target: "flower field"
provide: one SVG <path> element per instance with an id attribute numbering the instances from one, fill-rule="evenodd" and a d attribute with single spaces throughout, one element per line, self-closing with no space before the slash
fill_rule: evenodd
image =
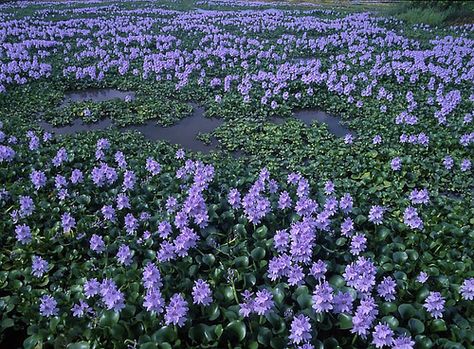
<path id="1" fill-rule="evenodd" d="M 353 348 L 424 348 L 474 349 L 474 147 L 474 25 L 443 26 L 413 25 L 374 13 L 331 10 L 317 5 L 235 0 L 29 1 L 0 3 L 0 348 L 50 349 L 156 348 Z"/>

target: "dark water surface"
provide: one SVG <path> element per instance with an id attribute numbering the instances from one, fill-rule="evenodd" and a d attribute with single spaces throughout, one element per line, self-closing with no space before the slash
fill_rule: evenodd
<path id="1" fill-rule="evenodd" d="M 135 130 L 141 132 L 147 139 L 155 141 L 162 140 L 175 144 L 181 145 L 183 148 L 196 151 L 207 152 L 217 149 L 217 141 L 214 139 L 209 146 L 195 138 L 200 133 L 208 133 L 212 131 L 223 123 L 223 121 L 215 118 L 206 118 L 204 115 L 204 108 L 194 103 L 189 103 L 193 108 L 193 113 L 176 124 L 168 127 L 164 127 L 156 123 L 156 120 L 148 120 L 145 124 L 137 125 L 131 125 L 117 128 L 111 119 L 103 119 L 95 123 L 85 123 L 80 119 L 74 120 L 72 124 L 64 126 L 56 127 L 44 121 L 39 121 L 39 124 L 44 130 L 58 134 L 72 134 L 85 131 L 104 130 L 108 128 L 118 129 L 121 131 Z"/>
<path id="2" fill-rule="evenodd" d="M 86 101 L 99 102 L 108 101 L 117 99 L 126 100 L 126 98 L 135 99 L 135 92 L 129 91 L 122 91 L 110 88 L 104 89 L 89 88 L 84 90 L 76 91 L 66 91 L 64 100 L 59 107 L 63 107 L 71 103 L 76 102 Z"/>

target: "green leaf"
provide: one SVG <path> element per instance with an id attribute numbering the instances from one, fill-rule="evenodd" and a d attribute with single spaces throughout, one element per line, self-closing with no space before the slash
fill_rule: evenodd
<path id="1" fill-rule="evenodd" d="M 431 322 L 430 326 L 430 330 L 433 332 L 442 332 L 447 331 L 447 327 L 445 321 L 442 319 L 435 319 Z"/>
<path id="2" fill-rule="evenodd" d="M 351 316 L 347 314 L 339 314 L 338 319 L 338 324 L 339 328 L 344 329 L 351 329 L 353 326 L 352 320 L 352 316 Z"/>
<path id="3" fill-rule="evenodd" d="M 82 341 L 83 342 L 78 342 L 69 344 L 67 347 L 67 349 L 89 349 L 90 347 L 89 343 L 88 342 Z"/>
<path id="4" fill-rule="evenodd" d="M 416 313 L 416 309 L 410 304 L 401 304 L 398 308 L 398 312 L 399 312 L 402 318 L 402 319 L 406 320 L 412 318 Z"/>
<path id="5" fill-rule="evenodd" d="M 419 320 L 414 318 L 413 318 L 408 321 L 408 326 L 412 334 L 416 334 L 414 335 L 420 334 L 424 332 L 425 328 L 424 324 Z"/>
<path id="6" fill-rule="evenodd" d="M 102 327 L 111 327 L 118 322 L 120 316 L 119 313 L 111 310 L 106 310 L 101 316 L 99 320 L 99 325 Z"/>
<path id="7" fill-rule="evenodd" d="M 265 345 L 265 346 L 269 346 L 272 336 L 271 332 L 268 328 L 264 327 L 260 327 L 258 333 L 257 339 L 259 343 Z"/>
<path id="8" fill-rule="evenodd" d="M 251 255 L 253 259 L 259 261 L 257 260 L 262 260 L 265 256 L 266 254 L 265 249 L 264 249 L 261 247 L 256 247 L 251 251 Z"/>
<path id="9" fill-rule="evenodd" d="M 6 318 L 2 320 L 1 324 L 1 328 L 4 329 L 14 326 L 14 322 L 13 319 L 9 318 Z"/>
<path id="10" fill-rule="evenodd" d="M 141 344 L 139 348 L 140 349 L 158 349 L 158 348 L 156 344 L 152 342 L 148 342 L 148 343 Z"/>
<path id="11" fill-rule="evenodd" d="M 238 320 L 234 320 L 227 325 L 224 332 L 230 339 L 240 342 L 244 340 L 246 335 L 246 327 L 245 325 L 242 321 Z"/>
<path id="12" fill-rule="evenodd" d="M 398 264 L 402 264 L 406 262 L 408 260 L 408 256 L 406 252 L 402 251 L 398 251 L 398 252 L 393 253 L 393 261 Z"/>

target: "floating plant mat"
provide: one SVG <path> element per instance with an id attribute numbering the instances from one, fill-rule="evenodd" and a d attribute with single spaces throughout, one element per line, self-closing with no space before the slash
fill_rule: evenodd
<path id="1" fill-rule="evenodd" d="M 347 134 L 354 134 L 351 130 L 341 124 L 341 118 L 331 115 L 323 111 L 315 109 L 303 109 L 294 112 L 294 117 L 302 121 L 307 125 L 311 125 L 314 120 L 318 122 L 326 124 L 328 127 L 329 132 L 333 134 L 338 137 L 343 137 Z M 269 120 L 274 123 L 279 124 L 283 123 L 288 119 L 276 117 Z"/>
<path id="2" fill-rule="evenodd" d="M 137 125 L 131 125 L 124 127 L 119 127 L 119 131 L 124 131 L 135 130 L 141 132 L 147 139 L 155 141 L 162 140 L 183 146 L 183 148 L 195 151 L 207 152 L 217 149 L 217 142 L 213 139 L 209 145 L 195 138 L 201 133 L 208 133 L 212 131 L 224 122 L 218 119 L 205 117 L 203 108 L 194 103 L 189 103 L 193 107 L 193 111 L 190 116 L 171 126 L 165 127 L 158 125 L 155 120 L 148 120 L 145 124 Z M 73 123 L 65 126 L 55 127 L 45 121 L 40 121 L 39 124 L 44 130 L 61 134 L 73 134 L 86 131 L 103 130 L 115 126 L 111 119 L 107 118 L 95 123 L 85 123 L 80 119 L 75 119 Z"/>

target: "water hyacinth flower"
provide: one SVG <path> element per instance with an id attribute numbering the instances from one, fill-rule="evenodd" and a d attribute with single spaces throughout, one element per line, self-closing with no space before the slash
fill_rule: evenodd
<path id="1" fill-rule="evenodd" d="M 377 293 L 382 297 L 388 302 L 394 300 L 395 300 L 396 289 L 395 291 L 396 284 L 394 280 L 389 276 L 390 277 L 384 277 L 383 281 L 378 285 L 377 289 Z"/>
<path id="2" fill-rule="evenodd" d="M 32 198 L 29 196 L 20 196 L 20 216 L 24 218 L 29 216 L 33 213 L 35 209 L 35 205 Z"/>
<path id="3" fill-rule="evenodd" d="M 83 287 L 86 298 L 90 298 L 100 293 L 100 289 L 101 285 L 97 280 L 98 279 L 94 278 L 89 280 L 88 280 L 85 282 Z"/>
<path id="4" fill-rule="evenodd" d="M 125 306 L 124 301 L 124 297 L 123 292 L 119 291 L 114 281 L 110 279 L 104 279 L 100 285 L 100 292 L 101 299 L 107 310 L 113 310 L 119 313 Z"/>
<path id="5" fill-rule="evenodd" d="M 115 210 L 111 205 L 106 205 L 101 208 L 101 212 L 104 217 L 105 220 L 111 221 L 115 221 L 116 217 Z"/>
<path id="6" fill-rule="evenodd" d="M 444 309 L 445 300 L 439 292 L 437 292 L 431 291 L 425 301 L 423 305 L 423 307 L 435 318 L 440 318 L 442 317 L 442 313 Z"/>
<path id="7" fill-rule="evenodd" d="M 352 296 L 348 291 L 344 293 L 340 291 L 338 291 L 338 293 L 333 296 L 333 308 L 332 312 L 336 314 L 341 313 L 349 313 L 352 311 L 353 303 L 354 300 Z"/>
<path id="8" fill-rule="evenodd" d="M 41 257 L 39 256 L 33 256 L 32 265 L 32 274 L 36 277 L 40 277 L 44 275 L 47 271 L 49 265 L 48 262 Z"/>
<path id="9" fill-rule="evenodd" d="M 2 145 L 0 143 L 0 163 L 13 161 L 14 157 L 15 157 L 16 153 L 11 147 Z"/>
<path id="10" fill-rule="evenodd" d="M 76 222 L 74 218 L 67 212 L 61 216 L 61 223 L 64 233 L 68 233 L 69 232 L 76 226 Z"/>
<path id="11" fill-rule="evenodd" d="M 162 287 L 162 281 L 161 274 L 157 266 L 151 262 L 148 262 L 143 271 L 143 275 L 142 280 L 145 288 L 148 289 L 158 289 Z"/>
<path id="12" fill-rule="evenodd" d="M 46 317 L 50 317 L 58 315 L 59 310 L 57 307 L 57 302 L 52 296 L 48 295 L 45 295 L 40 298 L 40 304 L 39 311 L 41 316 Z"/>
<path id="13" fill-rule="evenodd" d="M 357 256 L 367 248 L 366 242 L 367 244 L 367 239 L 364 234 L 360 233 L 355 235 L 354 235 L 351 240 L 350 249 L 351 254 L 355 255 Z"/>
<path id="14" fill-rule="evenodd" d="M 186 316 L 188 311 L 188 305 L 181 294 L 175 293 L 171 298 L 169 303 L 166 307 L 165 312 L 165 324 L 168 325 L 173 324 L 179 327 L 183 326 L 186 320 Z"/>
<path id="15" fill-rule="evenodd" d="M 402 335 L 394 340 L 393 342 L 392 349 L 413 349 L 415 344 L 415 342 L 409 337 L 405 335 Z"/>
<path id="16" fill-rule="evenodd" d="M 361 300 L 360 304 L 357 308 L 355 314 L 352 319 L 353 324 L 353 328 L 351 330 L 352 333 L 356 333 L 364 338 L 367 336 L 369 330 L 372 326 L 372 324 L 378 314 L 377 305 L 374 300 L 371 296 L 367 296 Z"/>
<path id="17" fill-rule="evenodd" d="M 463 299 L 468 300 L 474 300 L 474 278 L 468 278 L 470 279 L 465 279 L 463 283 L 460 288 L 460 292 Z"/>
<path id="18" fill-rule="evenodd" d="M 316 313 L 322 313 L 327 312 L 333 308 L 332 301 L 333 303 L 333 290 L 327 281 L 326 281 L 316 286 L 313 292 L 312 299 L 312 307 Z"/>
<path id="19" fill-rule="evenodd" d="M 381 206 L 375 205 L 373 206 L 372 206 L 369 212 L 368 220 L 373 223 L 377 225 L 381 224 L 383 220 L 383 215 L 386 209 L 387 208 L 385 208 Z"/>
<path id="20" fill-rule="evenodd" d="M 373 339 L 372 342 L 375 346 L 377 348 L 381 348 L 385 346 L 390 346 L 393 344 L 394 340 L 394 333 L 392 329 L 385 323 L 378 323 L 380 324 L 376 325 L 372 334 Z"/>
<path id="21" fill-rule="evenodd" d="M 21 225 L 16 225 L 15 230 L 16 238 L 20 244 L 25 244 L 29 243 L 32 239 L 31 231 L 29 226 L 25 224 Z"/>
<path id="22" fill-rule="evenodd" d="M 105 244 L 102 237 L 96 234 L 93 234 L 90 240 L 90 248 L 91 250 L 100 254 L 101 253 L 105 250 Z"/>
<path id="23" fill-rule="evenodd" d="M 317 280 L 324 280 L 325 278 L 325 274 L 327 271 L 327 266 L 325 262 L 321 260 L 317 260 L 319 261 L 313 263 L 310 269 L 310 275 L 311 275 Z"/>
<path id="24" fill-rule="evenodd" d="M 30 176 L 31 181 L 37 191 L 38 190 L 45 186 L 46 182 L 47 179 L 45 174 L 41 171 L 39 171 L 33 170 Z"/>
<path id="25" fill-rule="evenodd" d="M 446 170 L 451 170 L 454 165 L 454 161 L 451 156 L 446 156 L 443 160 L 443 164 Z"/>
<path id="26" fill-rule="evenodd" d="M 193 303 L 196 304 L 201 304 L 205 306 L 209 305 L 212 301 L 212 293 L 210 287 L 208 283 L 201 279 L 199 279 L 195 281 L 192 292 L 193 299 Z"/>
<path id="27" fill-rule="evenodd" d="M 71 310 L 73 317 L 81 318 L 90 313 L 91 314 L 93 313 L 92 309 L 90 307 L 85 301 L 81 299 L 78 304 L 75 304 L 72 308 Z"/>
<path id="28" fill-rule="evenodd" d="M 161 165 L 151 157 L 148 157 L 146 160 L 146 170 L 153 176 L 158 175 L 161 171 Z"/>
<path id="29" fill-rule="evenodd" d="M 179 149 L 176 153 L 175 155 L 176 159 L 184 159 L 185 155 L 185 153 L 183 149 Z"/>
<path id="30" fill-rule="evenodd" d="M 372 261 L 363 257 L 359 257 L 356 262 L 354 262 L 346 266 L 343 276 L 349 286 L 353 287 L 357 290 L 364 293 L 370 292 L 375 284 L 375 280 L 376 268 Z"/>
<path id="31" fill-rule="evenodd" d="M 122 244 L 119 248 L 119 249 L 116 256 L 119 263 L 124 265 L 127 266 L 131 264 L 132 262 L 132 253 L 129 247 L 129 246 Z"/>
<path id="32" fill-rule="evenodd" d="M 286 251 L 288 247 L 289 241 L 289 235 L 286 229 L 284 230 L 280 230 L 276 231 L 273 240 L 273 245 L 276 250 L 280 253 L 282 253 Z"/>
<path id="33" fill-rule="evenodd" d="M 393 171 L 399 171 L 401 168 L 402 163 L 400 158 L 399 157 L 395 157 L 395 158 L 391 160 L 391 164 L 390 165 Z"/>
<path id="34" fill-rule="evenodd" d="M 71 183 L 74 184 L 82 183 L 84 178 L 82 171 L 81 171 L 78 169 L 74 169 L 71 174 L 70 179 Z"/>
<path id="35" fill-rule="evenodd" d="M 408 226 L 413 229 L 422 230 L 424 226 L 423 222 L 419 216 L 416 208 L 410 206 L 405 209 L 403 217 L 404 219 L 404 223 Z"/>
<path id="36" fill-rule="evenodd" d="M 470 170 L 471 168 L 471 161 L 468 159 L 463 159 L 461 163 L 461 165 L 460 167 L 462 172 L 466 172 Z"/>
<path id="37" fill-rule="evenodd" d="M 420 272 L 416 279 L 418 282 L 423 284 L 427 281 L 429 277 L 427 273 L 422 271 L 423 272 Z"/>
<path id="38" fill-rule="evenodd" d="M 311 334 L 311 327 L 310 320 L 306 315 L 301 314 L 294 317 L 291 323 L 290 334 L 289 338 L 291 341 L 291 343 L 298 344 L 302 342 L 306 342 L 310 341 L 312 337 Z"/>
<path id="39" fill-rule="evenodd" d="M 419 189 L 414 189 L 410 194 L 410 201 L 411 201 L 413 205 L 420 204 L 427 204 L 429 201 L 429 194 L 427 189 L 417 190 Z"/>
<path id="40" fill-rule="evenodd" d="M 229 193 L 227 199 L 229 203 L 233 209 L 237 209 L 240 207 L 241 197 L 239 191 L 236 189 L 234 188 L 229 191 Z"/>
<path id="41" fill-rule="evenodd" d="M 146 290 L 146 295 L 144 296 L 144 300 L 143 305 L 147 311 L 152 311 L 158 314 L 162 313 L 164 311 L 165 301 L 159 289 L 155 288 L 150 288 Z"/>

